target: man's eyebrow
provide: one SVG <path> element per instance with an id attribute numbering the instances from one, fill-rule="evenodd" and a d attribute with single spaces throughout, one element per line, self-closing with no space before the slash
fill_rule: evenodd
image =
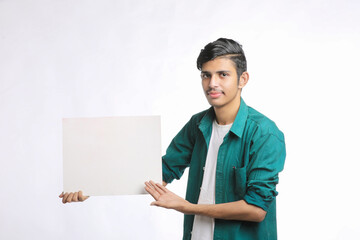
<path id="1" fill-rule="evenodd" d="M 214 72 L 217 73 L 224 73 L 224 72 L 228 73 L 232 72 L 229 70 L 221 70 Z M 201 73 L 206 73 L 211 74 L 211 72 L 207 71 L 201 71 Z"/>
<path id="2" fill-rule="evenodd" d="M 206 71 L 201 71 L 200 76 L 201 74 L 201 78 L 202 77 L 206 75 L 207 76 L 211 76 L 212 74 L 210 72 Z"/>

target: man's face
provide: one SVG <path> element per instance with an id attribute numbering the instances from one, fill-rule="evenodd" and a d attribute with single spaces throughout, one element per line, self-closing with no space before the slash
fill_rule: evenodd
<path id="1" fill-rule="evenodd" d="M 238 104 L 240 104 L 240 97 L 241 89 L 244 85 L 241 84 L 238 80 L 236 69 L 233 61 L 226 57 L 218 57 L 214 59 L 203 64 L 201 70 L 202 86 L 206 97 L 210 105 L 217 109 L 225 107 L 238 107 Z"/>

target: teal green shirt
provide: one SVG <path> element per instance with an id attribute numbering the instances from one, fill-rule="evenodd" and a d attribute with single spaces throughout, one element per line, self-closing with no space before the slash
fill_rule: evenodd
<path id="1" fill-rule="evenodd" d="M 277 194 L 276 187 L 279 172 L 283 170 L 285 158 L 285 148 L 284 135 L 277 127 L 274 122 L 252 108 L 247 106 L 242 98 L 240 107 L 234 122 L 219 149 L 217 161 L 215 191 L 215 204 L 244 200 L 248 203 L 262 208 L 268 213 L 261 223 L 242 221 L 215 219 L 214 240 L 222 239 L 229 240 L 233 239 L 250 240 L 277 240 L 276 215 L 276 199 Z M 212 130 L 212 123 L 215 117 L 215 111 L 211 108 L 193 116 L 172 141 L 163 157 L 163 180 L 168 183 L 181 177 L 186 167 L 190 167 L 189 172 L 186 196 L 186 200 L 192 203 L 198 202 L 208 148 Z M 183 240 L 190 240 L 193 223 L 195 215 L 185 215 Z"/>

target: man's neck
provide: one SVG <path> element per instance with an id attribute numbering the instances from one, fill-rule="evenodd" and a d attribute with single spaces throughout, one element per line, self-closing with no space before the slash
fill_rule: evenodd
<path id="1" fill-rule="evenodd" d="M 240 107 L 241 102 L 240 97 L 239 97 L 237 101 L 235 101 L 230 105 L 225 106 L 218 108 L 214 107 L 215 114 L 216 116 L 216 120 L 219 125 L 227 125 L 233 123 L 236 117 Z"/>

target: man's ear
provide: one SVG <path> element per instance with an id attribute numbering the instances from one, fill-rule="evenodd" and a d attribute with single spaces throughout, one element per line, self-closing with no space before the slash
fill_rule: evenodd
<path id="1" fill-rule="evenodd" d="M 249 79 L 249 73 L 245 71 L 244 71 L 240 77 L 239 81 L 238 88 L 242 89 L 247 83 Z"/>

